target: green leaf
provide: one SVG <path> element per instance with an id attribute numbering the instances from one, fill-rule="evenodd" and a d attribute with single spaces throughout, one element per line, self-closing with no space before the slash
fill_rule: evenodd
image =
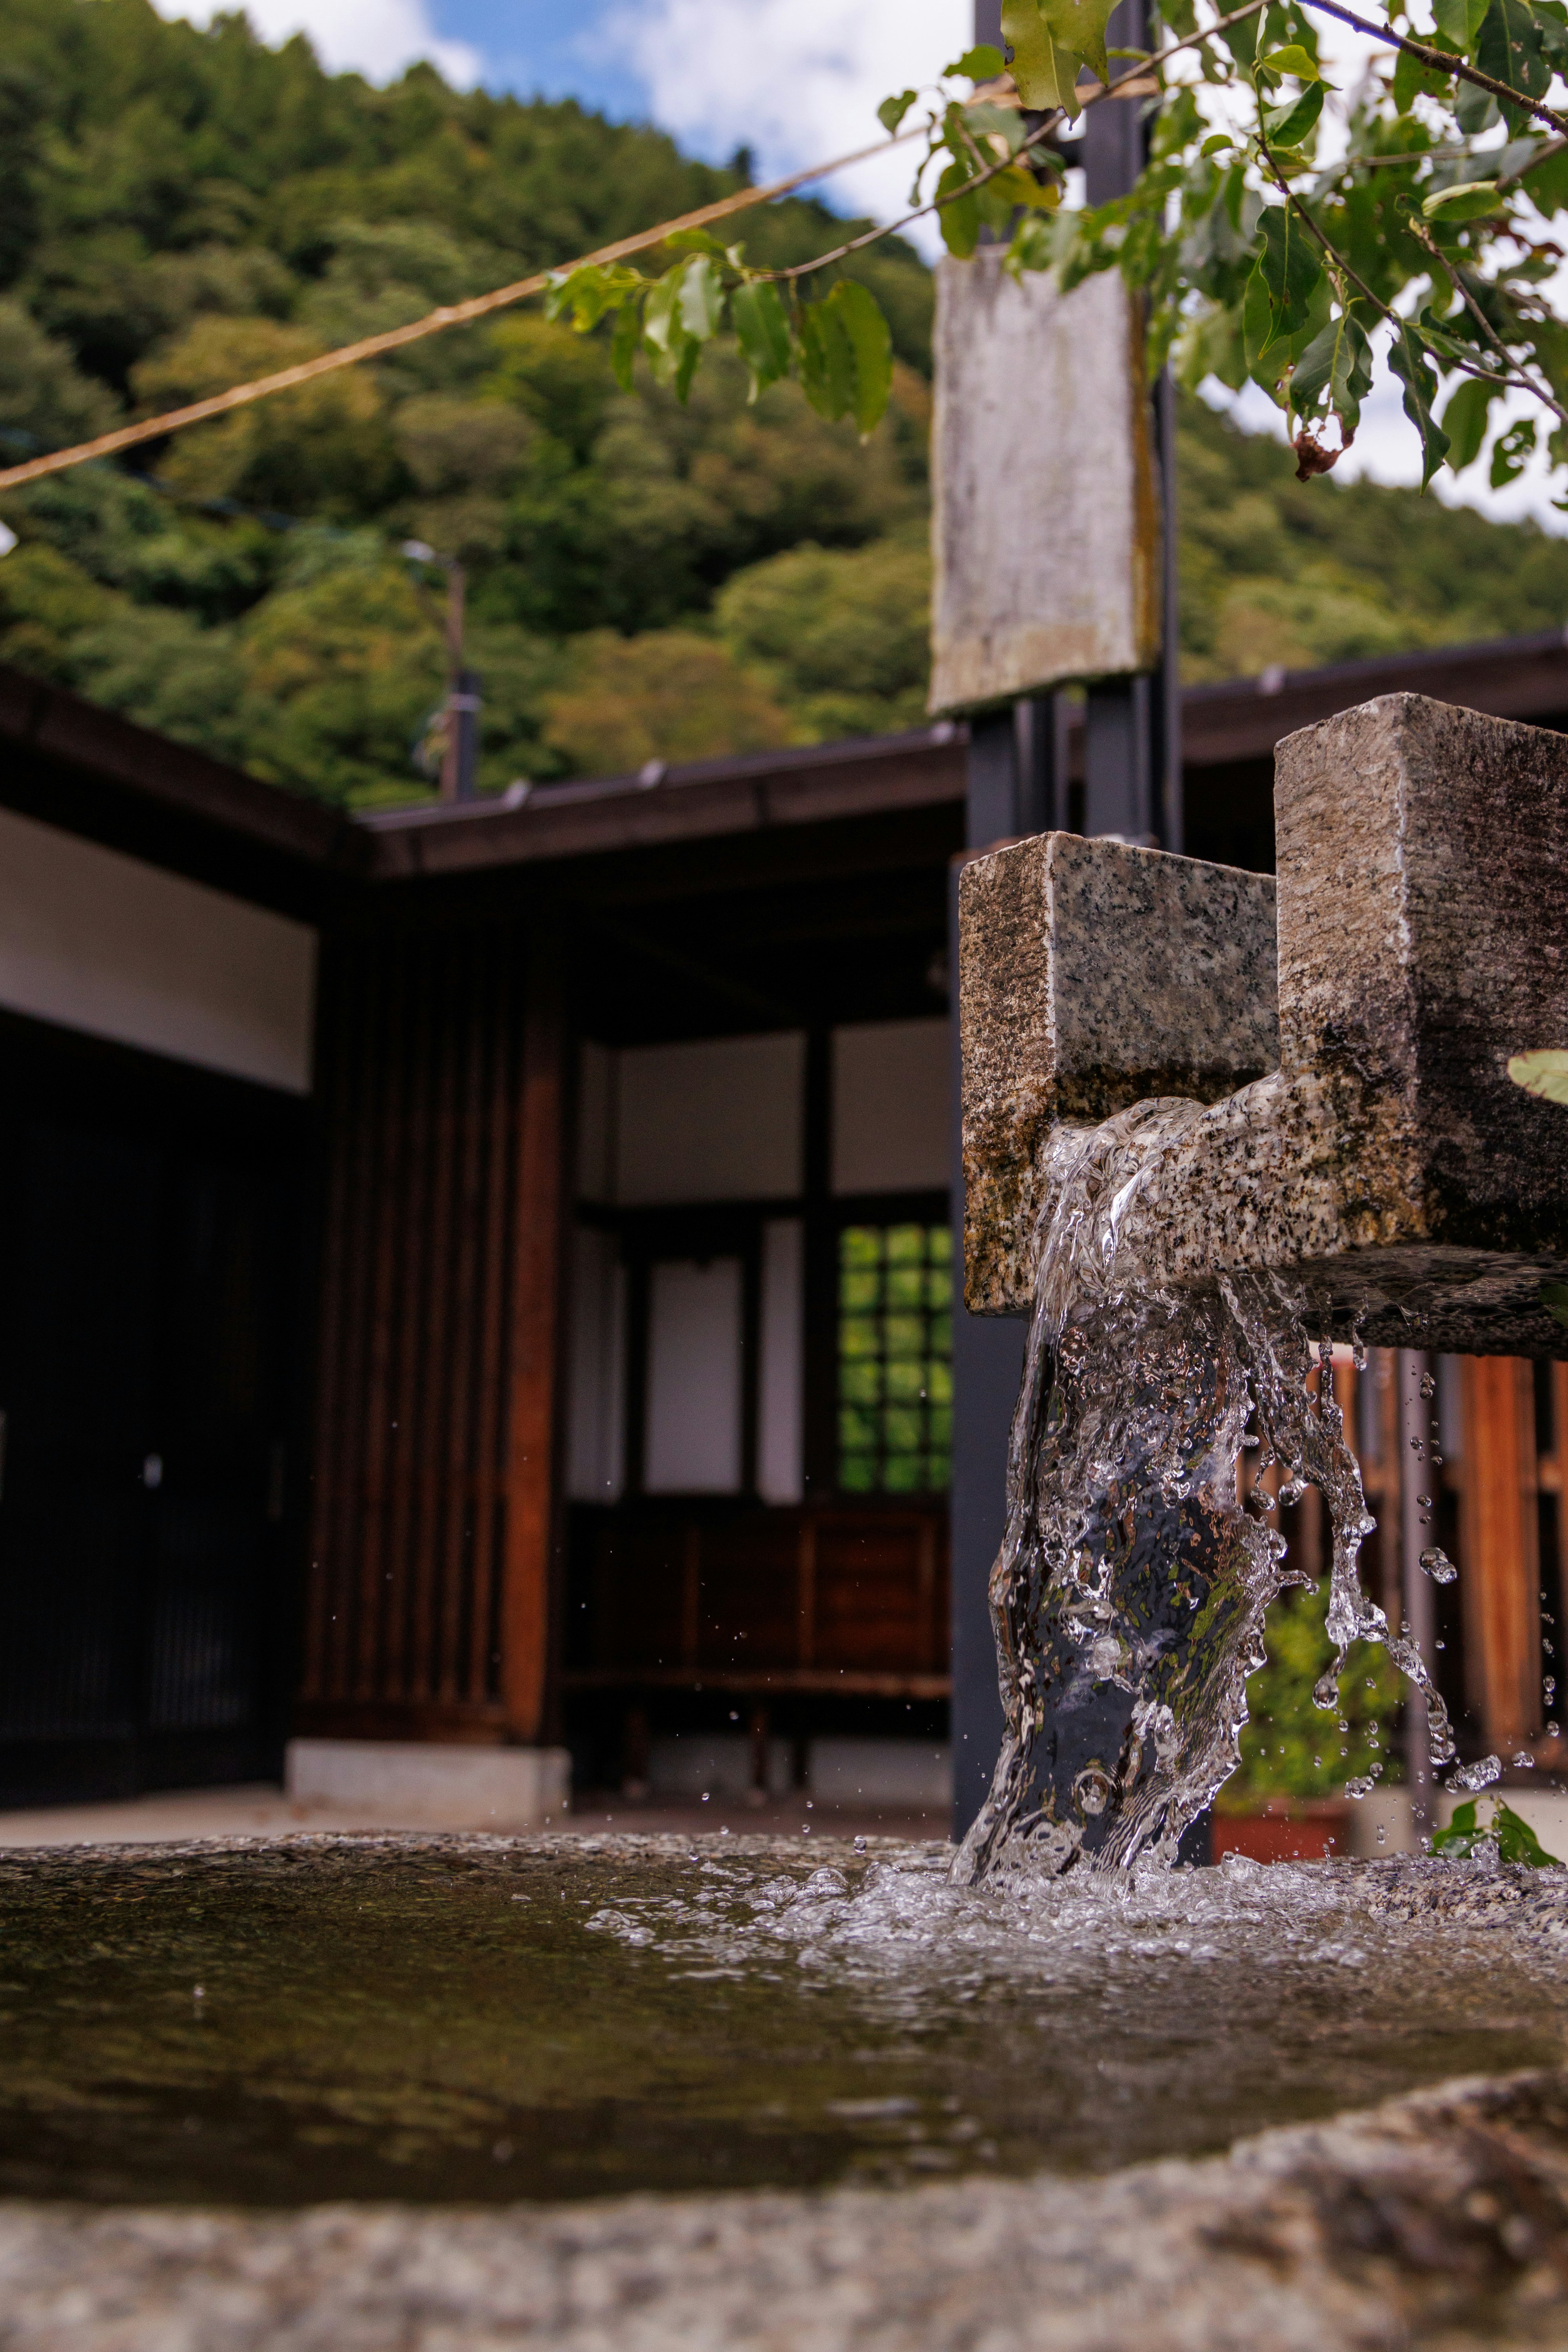
<path id="1" fill-rule="evenodd" d="M 567 319 L 578 331 L 590 331 L 609 310 L 618 308 L 629 296 L 638 293 L 647 281 L 637 273 L 626 268 L 599 265 L 587 265 L 552 279 L 544 302 L 545 316 L 553 320 Z"/>
<path id="2" fill-rule="evenodd" d="M 818 414 L 833 421 L 847 414 L 854 394 L 854 356 L 838 314 L 830 308 L 830 299 L 807 304 L 800 315 L 799 338 L 802 385 L 808 402 Z"/>
<path id="3" fill-rule="evenodd" d="M 628 299 L 619 310 L 611 346 L 611 364 L 617 382 L 623 390 L 629 392 L 633 389 L 635 360 L 642 340 L 643 325 L 640 305 Z"/>
<path id="4" fill-rule="evenodd" d="M 1292 43 L 1270 52 L 1258 61 L 1256 69 L 1259 74 L 1288 75 L 1306 82 L 1321 79 L 1321 71 L 1317 63 L 1301 45 Z"/>
<path id="5" fill-rule="evenodd" d="M 1447 401 L 1441 422 L 1451 444 L 1447 463 L 1457 474 L 1470 465 L 1479 455 L 1486 436 L 1490 406 L 1503 388 L 1479 376 L 1465 379 Z"/>
<path id="6" fill-rule="evenodd" d="M 680 323 L 688 334 L 700 341 L 709 340 L 717 332 L 723 320 L 724 290 L 721 278 L 711 257 L 702 253 L 689 262 L 682 272 L 679 302 Z"/>
<path id="7" fill-rule="evenodd" d="M 682 315 L 682 296 L 687 271 L 695 264 L 679 263 L 655 282 L 643 307 L 643 335 L 657 382 L 673 387 L 684 401 L 701 343 L 687 331 Z"/>
<path id="8" fill-rule="evenodd" d="M 979 44 L 967 51 L 959 58 L 942 68 L 942 78 L 957 77 L 965 78 L 976 83 L 996 80 L 1005 72 L 1005 60 L 1001 51 L 992 44 Z"/>
<path id="9" fill-rule="evenodd" d="M 1505 488 L 1523 472 L 1527 459 L 1536 446 L 1536 424 L 1532 418 L 1518 422 L 1494 442 L 1489 472 L 1490 486 L 1494 488 Z"/>
<path id="10" fill-rule="evenodd" d="M 1520 0 L 1491 0 L 1475 45 L 1475 63 L 1493 79 L 1524 96 L 1543 98 L 1552 79 L 1551 68 L 1542 55 L 1540 33 L 1528 7 Z M 1512 129 L 1519 129 L 1531 119 L 1515 107 L 1507 109 Z"/>
<path id="11" fill-rule="evenodd" d="M 684 333 L 679 315 L 679 298 L 685 264 L 679 264 L 667 271 L 654 282 L 644 307 L 643 330 L 645 339 L 658 355 L 668 357 Z"/>
<path id="12" fill-rule="evenodd" d="M 1477 1801 L 1472 1799 L 1456 1808 L 1447 1828 L 1436 1832 L 1432 1838 L 1432 1852 L 1458 1860 L 1470 1859 L 1483 1841 L 1496 1840 L 1501 1862 L 1535 1867 L 1562 1867 L 1560 1862 L 1542 1846 L 1531 1826 L 1500 1798 L 1490 1798 L 1491 1818 L 1484 1831 L 1478 1824 Z"/>
<path id="13" fill-rule="evenodd" d="M 1433 0 L 1433 15 L 1436 28 L 1466 58 L 1470 57 L 1482 23 L 1487 14 L 1489 0 Z"/>
<path id="14" fill-rule="evenodd" d="M 874 297 L 857 281 L 845 280 L 836 285 L 826 298 L 805 307 L 799 320 L 802 383 L 811 405 L 828 419 L 852 415 L 865 439 L 885 413 L 892 375 L 892 343 L 887 322 Z"/>
<path id="15" fill-rule="evenodd" d="M 1280 107 L 1263 110 L 1261 118 L 1265 137 L 1272 146 L 1295 147 L 1314 129 L 1321 112 L 1327 89 L 1321 81 L 1314 81 L 1297 100 Z"/>
<path id="16" fill-rule="evenodd" d="M 729 250 L 707 230 L 700 227 L 673 230 L 664 241 L 670 251 L 707 254 L 721 261 L 731 258 Z"/>
<path id="17" fill-rule="evenodd" d="M 916 102 L 918 93 L 913 89 L 908 89 L 886 99 L 877 108 L 877 118 L 890 136 L 896 134 L 909 110 Z"/>
<path id="18" fill-rule="evenodd" d="M 1373 355 L 1367 335 L 1353 317 L 1342 311 L 1310 341 L 1293 371 L 1290 381 L 1291 404 L 1299 415 L 1305 415 L 1326 394 L 1329 406 L 1338 415 L 1348 432 L 1353 432 L 1359 423 L 1361 405 L 1371 391 L 1373 376 Z"/>
<path id="19" fill-rule="evenodd" d="M 936 216 L 948 251 L 960 258 L 969 258 L 977 247 L 982 224 L 979 194 L 952 194 L 967 187 L 973 174 L 967 163 L 950 163 L 939 176 L 935 194 L 950 200 L 939 205 Z"/>
<path id="20" fill-rule="evenodd" d="M 1518 1864 L 1534 1867 L 1563 1867 L 1558 1858 L 1550 1854 L 1542 1845 L 1531 1824 L 1499 1798 L 1495 1801 L 1490 1831 L 1499 1840 L 1501 1860 L 1506 1864 Z"/>
<path id="21" fill-rule="evenodd" d="M 1435 1853 L 1448 1853 L 1458 1859 L 1468 1859 L 1478 1838 L 1476 1801 L 1472 1799 L 1456 1808 L 1447 1827 L 1434 1832 L 1431 1848 Z"/>
<path id="22" fill-rule="evenodd" d="M 1107 28 L 1114 0 L 1038 0 L 1039 12 L 1058 47 L 1081 58 L 1102 84 L 1110 79 L 1110 68 L 1106 47 Z"/>
<path id="23" fill-rule="evenodd" d="M 1221 36 L 1237 64 L 1246 69 L 1250 69 L 1256 58 L 1260 36 L 1261 24 L 1259 16 L 1250 16 L 1227 27 Z"/>
<path id="24" fill-rule="evenodd" d="M 1507 1064 L 1507 1074 L 1511 1080 L 1529 1093 L 1568 1108 L 1568 1052 L 1561 1049 L 1537 1049 L 1510 1056 Z"/>
<path id="25" fill-rule="evenodd" d="M 893 348 L 889 324 L 875 297 L 858 281 L 846 279 L 835 287 L 823 308 L 837 310 L 853 356 L 854 389 L 850 407 L 863 439 L 869 436 L 885 413 L 892 382 Z"/>
<path id="26" fill-rule="evenodd" d="M 1402 116 L 1409 115 L 1415 99 L 1420 93 L 1426 77 L 1419 59 L 1405 49 L 1400 49 L 1396 56 L 1392 83 L 1392 96 L 1396 113 Z"/>
<path id="27" fill-rule="evenodd" d="M 1568 207 L 1568 148 L 1560 148 L 1543 156 L 1541 163 L 1525 173 L 1522 184 L 1531 199 L 1547 218 Z"/>
<path id="28" fill-rule="evenodd" d="M 1292 205 L 1267 207 L 1259 222 L 1261 245 L 1248 292 L 1256 286 L 1268 302 L 1268 321 L 1265 335 L 1256 347 L 1256 357 L 1260 360 L 1277 344 L 1307 325 L 1311 298 L 1324 274 L 1321 252 Z M 1249 357 L 1254 356 L 1249 331 Z"/>
<path id="29" fill-rule="evenodd" d="M 1503 203 L 1495 184 L 1489 182 L 1467 182 L 1444 189 L 1426 198 L 1422 205 L 1423 215 L 1429 220 L 1444 225 L 1457 225 L 1497 212 Z"/>
<path id="30" fill-rule="evenodd" d="M 1547 1283 L 1541 1286 L 1540 1302 L 1550 1315 L 1564 1328 L 1568 1329 L 1568 1286 L 1561 1283 Z"/>
<path id="31" fill-rule="evenodd" d="M 731 298 L 731 313 L 739 346 L 750 375 L 749 401 L 754 403 L 762 390 L 788 373 L 791 355 L 788 314 L 776 285 L 755 281 L 737 288 Z"/>
<path id="32" fill-rule="evenodd" d="M 1403 405 L 1407 418 L 1416 426 L 1423 448 L 1423 490 L 1446 458 L 1449 448 L 1448 437 L 1432 415 L 1432 402 L 1436 391 L 1436 373 L 1423 344 L 1410 325 L 1401 322 L 1389 351 L 1389 364 L 1404 385 Z"/>
<path id="33" fill-rule="evenodd" d="M 1012 74 L 1024 105 L 1037 111 L 1058 108 L 1074 119 L 1083 110 L 1076 85 L 1080 58 L 1058 46 L 1036 0 L 1003 0 L 1002 32 L 1013 53 Z"/>

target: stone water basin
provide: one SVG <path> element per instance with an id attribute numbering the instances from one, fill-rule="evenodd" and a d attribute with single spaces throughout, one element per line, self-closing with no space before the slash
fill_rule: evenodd
<path id="1" fill-rule="evenodd" d="M 1261 2129 L 1317 2120 L 1462 2075 L 1559 2066 L 1568 2053 L 1568 1879 L 1433 1862 L 1222 1868 L 952 1889 L 946 1847 L 804 1839 L 348 1838 L 0 1855 L 0 2193 L 107 2205 L 293 2207 L 342 2200 L 468 2206 L 679 2191 L 907 2186 L 947 2176 L 1104 2175 L 1157 2158 L 1207 2157 Z"/>

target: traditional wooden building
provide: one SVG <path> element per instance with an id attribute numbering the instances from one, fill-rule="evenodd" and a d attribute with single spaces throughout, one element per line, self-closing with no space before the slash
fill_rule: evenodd
<path id="1" fill-rule="evenodd" d="M 277 1774 L 288 1739 L 559 1753 L 590 1786 L 647 1780 L 674 1734 L 738 1748 L 761 1780 L 829 1773 L 856 1741 L 934 1753 L 946 1733 L 951 1385 L 949 872 L 963 839 L 964 739 L 950 728 L 344 820 L 13 672 L 0 670 L 0 1804 Z M 1476 1740 L 1545 1738 L 1563 1574 L 1561 1371 L 1468 1365 L 1451 1466 L 1468 1721 Z M 1394 687 L 1568 727 L 1568 652 L 1556 635 L 1189 693 L 1184 699 L 1187 849 L 1268 867 L 1273 743 L 1291 729 Z M 1079 814 L 1070 730 L 1052 814 Z"/>

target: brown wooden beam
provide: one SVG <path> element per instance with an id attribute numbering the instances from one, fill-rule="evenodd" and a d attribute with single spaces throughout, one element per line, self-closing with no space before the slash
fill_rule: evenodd
<path id="1" fill-rule="evenodd" d="M 734 1694 L 795 1694 L 913 1699 L 944 1699 L 951 1696 L 951 1675 L 945 1673 L 881 1671 L 869 1669 L 704 1670 L 684 1667 L 613 1668 L 568 1671 L 562 1678 L 563 1687 L 571 1691 L 664 1689 Z"/>
<path id="2" fill-rule="evenodd" d="M 1510 1358 L 1463 1359 L 1464 1474 L 1461 1498 L 1462 1590 L 1465 1612 L 1467 1687 L 1469 1703 L 1479 1717 L 1483 1742 L 1504 1757 L 1540 1731 L 1539 1556 L 1532 1375 L 1530 1363 Z"/>
<path id="3" fill-rule="evenodd" d="M 563 1261 L 566 1239 L 565 1033 L 559 941 L 543 927 L 534 936 L 528 960 L 511 1229 L 511 1302 L 500 1624 L 500 1690 L 509 1735 L 519 1743 L 535 1743 L 546 1737 L 551 1700 L 552 1601 L 560 1549 L 557 1468 Z"/>

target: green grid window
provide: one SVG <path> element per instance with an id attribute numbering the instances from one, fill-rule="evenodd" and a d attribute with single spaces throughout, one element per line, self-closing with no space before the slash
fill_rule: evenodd
<path id="1" fill-rule="evenodd" d="M 952 1428 L 952 1240 L 948 1227 L 910 1223 L 884 1227 L 858 1225 L 842 1229 L 839 1248 L 838 1386 L 839 1486 L 849 1492 L 923 1493 L 945 1489 L 950 1482 Z"/>

